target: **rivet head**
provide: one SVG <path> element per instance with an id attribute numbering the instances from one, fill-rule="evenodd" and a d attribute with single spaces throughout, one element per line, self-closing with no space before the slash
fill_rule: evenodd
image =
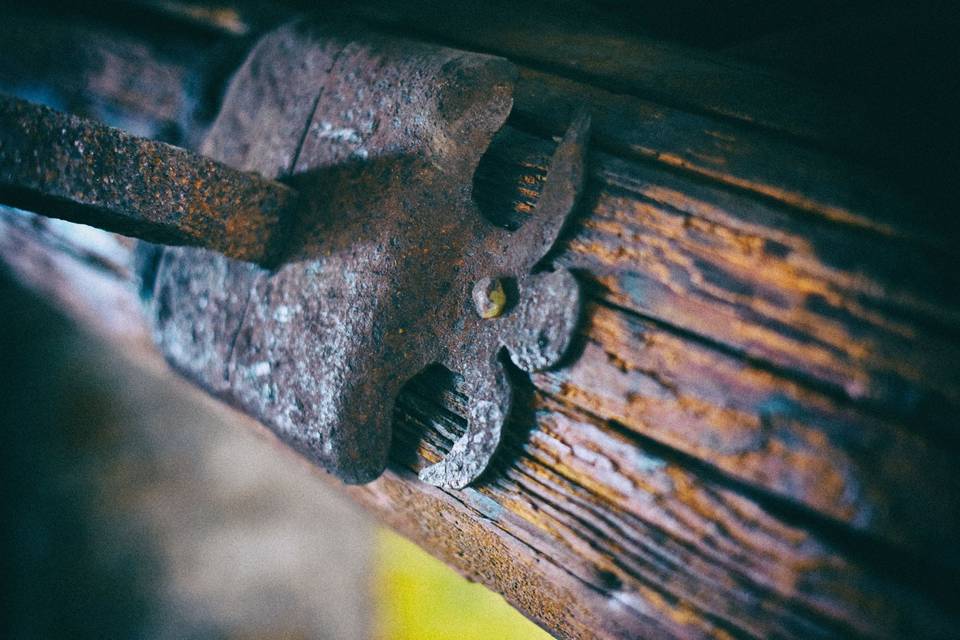
<path id="1" fill-rule="evenodd" d="M 488 319 L 495 318 L 501 315 L 506 305 L 506 294 L 501 280 L 497 278 L 492 278 L 486 277 L 476 282 L 473 286 L 472 297 L 475 309 L 478 314 L 481 318 Z"/>

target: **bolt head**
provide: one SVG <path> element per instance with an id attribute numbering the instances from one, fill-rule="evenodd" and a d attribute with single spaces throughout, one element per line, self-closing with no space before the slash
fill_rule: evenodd
<path id="1" fill-rule="evenodd" d="M 487 277 L 476 282 L 473 288 L 472 297 L 475 309 L 480 317 L 486 319 L 491 319 L 500 316 L 506 307 L 506 294 L 501 280 L 497 278 L 491 278 Z"/>

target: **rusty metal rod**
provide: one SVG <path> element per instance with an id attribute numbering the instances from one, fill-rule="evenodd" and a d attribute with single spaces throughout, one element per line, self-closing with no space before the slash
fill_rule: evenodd
<path id="1" fill-rule="evenodd" d="M 287 186 L 253 173 L 241 172 L 204 157 L 164 143 L 137 138 L 116 129 L 7 96 L 0 96 L 0 203 L 48 216 L 86 224 L 157 243 L 208 247 L 234 259 L 271 264 L 279 250 L 285 213 L 291 209 L 298 193 Z"/>

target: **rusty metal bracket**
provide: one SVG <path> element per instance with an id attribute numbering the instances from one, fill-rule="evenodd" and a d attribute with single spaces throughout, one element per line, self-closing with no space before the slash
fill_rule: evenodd
<path id="1" fill-rule="evenodd" d="M 284 214 L 295 208 L 296 190 L 256 174 L 242 172 L 168 144 L 137 138 L 113 128 L 0 94 L 0 203 L 54 217 L 84 223 L 159 243 L 203 246 L 237 259 L 269 264 L 283 246 Z"/>
<path id="2" fill-rule="evenodd" d="M 172 365 L 202 386 L 264 422 L 294 448 L 350 484 L 378 478 L 387 464 L 394 402 L 404 383 L 433 362 L 463 375 L 470 398 L 467 430 L 442 460 L 420 471 L 421 479 L 441 487 L 463 488 L 485 471 L 498 445 L 513 399 L 502 355 L 527 372 L 556 366 L 570 345 L 580 314 L 580 289 L 567 270 L 537 271 L 537 265 L 554 244 L 581 191 L 589 118 L 578 114 L 553 154 L 533 217 L 514 233 L 487 222 L 472 198 L 473 177 L 480 160 L 511 111 L 514 67 L 499 58 L 302 22 L 278 29 L 261 40 L 231 82 L 221 111 L 200 151 L 225 165 L 280 180 L 297 189 L 296 206 L 282 216 L 290 225 L 274 268 L 191 247 L 164 247 L 151 283 L 155 339 Z"/>

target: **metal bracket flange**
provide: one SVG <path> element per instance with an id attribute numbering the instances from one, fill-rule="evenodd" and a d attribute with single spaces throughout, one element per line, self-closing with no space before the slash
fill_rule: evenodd
<path id="1" fill-rule="evenodd" d="M 470 398 L 467 430 L 442 461 L 421 471 L 421 479 L 442 487 L 462 488 L 482 474 L 497 448 L 513 397 L 500 354 L 505 350 L 520 369 L 533 372 L 555 365 L 569 347 L 580 313 L 580 293 L 574 276 L 564 269 L 534 273 L 535 266 L 552 247 L 581 190 L 589 118 L 579 114 L 554 152 L 534 216 L 515 233 L 488 223 L 472 199 L 472 178 L 482 155 L 511 112 L 514 67 L 503 59 L 379 36 L 328 30 L 314 22 L 299 22 L 264 37 L 231 82 L 222 110 L 202 146 L 203 153 L 228 165 L 286 181 L 300 190 L 299 209 L 278 268 L 271 270 L 199 248 L 164 248 L 155 280 L 152 306 L 156 339 L 171 364 L 210 391 L 263 421 L 291 446 L 350 484 L 378 478 L 387 464 L 394 402 L 404 382 L 435 361 L 464 376 Z"/>

